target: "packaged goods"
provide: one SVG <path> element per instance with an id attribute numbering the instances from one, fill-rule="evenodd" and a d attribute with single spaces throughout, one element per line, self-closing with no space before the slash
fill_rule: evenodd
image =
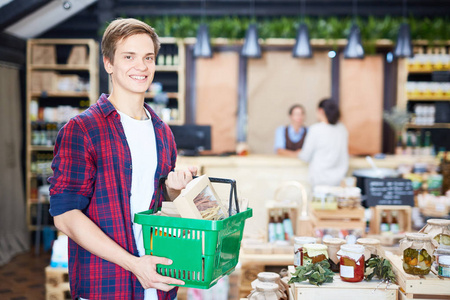
<path id="1" fill-rule="evenodd" d="M 445 245 L 446 246 L 450 246 L 450 220 L 440 219 L 429 219 L 426 224 L 419 232 L 428 234 L 439 244 Z"/>
<path id="2" fill-rule="evenodd" d="M 294 267 L 303 266 L 303 261 L 304 251 L 303 246 L 306 244 L 315 244 L 316 242 L 316 238 L 312 237 L 297 237 L 293 240 L 295 241 L 294 248 Z"/>
<path id="3" fill-rule="evenodd" d="M 272 272 L 262 272 L 257 275 L 257 279 L 252 282 L 251 285 L 253 289 L 256 289 L 256 287 L 259 283 L 264 282 L 268 282 L 277 284 L 279 288 L 278 290 L 282 296 L 281 300 L 282 299 L 288 299 L 289 287 L 289 286 L 286 282 L 281 280 L 281 276 L 279 274 Z"/>
<path id="4" fill-rule="evenodd" d="M 309 265 L 310 264 L 314 264 L 328 259 L 327 245 L 317 244 L 304 244 L 303 247 L 303 266 Z"/>
<path id="5" fill-rule="evenodd" d="M 323 244 L 327 246 L 328 248 L 328 257 L 329 255 L 328 261 L 330 264 L 330 269 L 334 272 L 339 272 L 339 264 L 340 266 L 339 259 L 337 253 L 340 249 L 341 245 L 345 244 L 347 242 L 343 239 L 337 238 L 329 238 L 323 240 Z"/>
<path id="6" fill-rule="evenodd" d="M 433 248 L 430 235 L 421 233 L 408 233 L 405 238 L 400 241 L 400 248 L 403 253 L 403 268 L 406 273 L 414 275 L 426 275 L 430 272 L 433 259 L 432 254 L 434 249 Z"/>
<path id="7" fill-rule="evenodd" d="M 439 257 L 438 272 L 439 277 L 441 277 L 450 278 L 450 256 L 448 255 L 444 255 L 446 256 L 441 256 Z"/>
<path id="8" fill-rule="evenodd" d="M 256 287 L 247 298 L 250 300 L 276 300 L 283 299 L 282 295 L 279 291 L 279 287 L 277 284 L 269 282 L 261 282 L 256 285 Z"/>
<path id="9" fill-rule="evenodd" d="M 341 280 L 349 282 L 361 282 L 364 278 L 364 267 L 365 263 L 364 254 L 364 248 L 362 245 L 350 244 L 341 245 L 341 249 L 337 253 L 340 258 L 340 274 Z"/>
<path id="10" fill-rule="evenodd" d="M 372 258 L 378 257 L 380 252 L 380 247 L 381 243 L 380 240 L 371 238 L 361 238 L 357 239 L 356 244 L 361 245 L 365 248 L 364 253 L 365 259 L 366 261 Z"/>

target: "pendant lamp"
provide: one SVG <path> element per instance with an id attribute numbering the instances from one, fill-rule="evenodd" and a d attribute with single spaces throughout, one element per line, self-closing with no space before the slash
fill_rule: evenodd
<path id="1" fill-rule="evenodd" d="M 350 33 L 348 38 L 348 42 L 344 50 L 344 58 L 354 58 L 363 59 L 364 57 L 364 50 L 361 41 L 361 35 L 359 27 L 355 24 L 353 24 L 351 28 Z"/>
<path id="2" fill-rule="evenodd" d="M 259 42 L 258 32 L 256 24 L 250 24 L 248 28 L 246 33 L 243 47 L 241 53 L 242 56 L 247 57 L 256 58 L 260 58 L 261 56 L 261 48 Z"/>
<path id="3" fill-rule="evenodd" d="M 207 58 L 211 58 L 212 56 L 212 49 L 211 47 L 208 28 L 206 24 L 201 24 L 198 29 L 197 35 L 197 39 L 196 43 L 194 47 L 194 56 L 198 58 L 200 57 Z"/>
<path id="4" fill-rule="evenodd" d="M 399 32 L 397 42 L 395 47 L 394 52 L 395 57 L 413 57 L 413 52 L 411 39 L 410 30 L 409 24 L 405 23 L 402 23 Z"/>
<path id="5" fill-rule="evenodd" d="M 251 23 L 248 28 L 246 32 L 244 43 L 244 44 L 241 51 L 241 55 L 245 57 L 254 58 L 260 58 L 261 56 L 261 48 L 259 42 L 258 30 L 257 25 L 256 23 Z M 250 1 L 251 7 L 251 11 L 252 17 L 254 20 L 254 0 Z"/>
<path id="6" fill-rule="evenodd" d="M 303 22 L 304 17 L 305 13 L 305 0 L 301 0 L 301 23 L 298 29 L 297 33 L 296 42 L 292 52 L 293 57 L 300 58 L 311 58 L 313 55 L 309 37 L 309 33 L 307 25 Z"/>
<path id="7" fill-rule="evenodd" d="M 361 40 L 361 33 L 359 28 L 356 23 L 357 7 L 356 0 L 353 0 L 353 22 L 348 39 L 347 45 L 346 46 L 344 50 L 344 58 L 349 59 L 357 58 L 358 59 L 363 59 L 364 57 L 364 51 Z"/>
<path id="8" fill-rule="evenodd" d="M 302 58 L 311 58 L 313 55 L 311 46 L 310 42 L 308 29 L 306 24 L 301 24 L 299 27 L 297 34 L 296 42 L 292 52 L 293 56 L 293 57 Z"/>
<path id="9" fill-rule="evenodd" d="M 197 32 L 197 38 L 196 43 L 194 47 L 194 57 L 199 58 L 201 57 L 206 58 L 211 58 L 212 56 L 212 50 L 210 42 L 209 31 L 208 27 L 205 23 L 204 21 L 205 13 L 205 0 L 203 0 L 202 3 L 202 20 Z"/>
<path id="10" fill-rule="evenodd" d="M 396 44 L 394 51 L 394 56 L 403 58 L 408 57 L 414 57 L 411 38 L 409 23 L 408 25 L 405 21 L 406 19 L 406 0 L 403 0 L 403 17 L 404 21 L 400 26 L 399 32 Z"/>

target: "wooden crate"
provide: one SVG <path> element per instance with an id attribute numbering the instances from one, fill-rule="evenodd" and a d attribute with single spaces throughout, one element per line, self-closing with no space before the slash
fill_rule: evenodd
<path id="1" fill-rule="evenodd" d="M 46 300 L 60 300 L 71 299 L 70 291 L 70 287 L 68 275 L 68 268 L 54 268 L 49 266 L 45 268 L 46 280 Z"/>
<path id="2" fill-rule="evenodd" d="M 394 284 L 389 285 L 387 288 L 385 283 L 380 283 L 380 281 L 373 281 L 367 282 L 365 281 L 354 283 L 345 282 L 341 280 L 339 275 L 337 273 L 333 279 L 333 283 L 328 283 L 324 284 L 319 287 L 310 284 L 306 282 L 291 284 L 291 290 L 293 290 L 293 294 L 294 300 L 310 300 L 323 299 L 344 300 L 353 299 L 376 300 L 396 300 L 398 295 L 398 286 Z"/>
<path id="3" fill-rule="evenodd" d="M 365 222 L 364 212 L 364 208 L 360 207 L 359 208 L 349 209 L 325 210 L 320 210 L 312 209 L 311 212 L 314 228 L 319 229 L 331 228 L 340 229 L 359 229 L 364 234 L 366 225 Z"/>
<path id="4" fill-rule="evenodd" d="M 450 279 L 439 278 L 433 269 L 428 275 L 422 276 L 411 275 L 404 272 L 402 265 L 402 261 L 401 257 L 386 252 L 386 257 L 390 260 L 399 285 L 401 288 L 403 293 L 398 297 L 401 299 L 450 299 Z"/>
<path id="5" fill-rule="evenodd" d="M 394 210 L 398 212 L 398 221 L 400 232 L 411 232 L 411 206 L 395 205 L 378 205 L 380 206 L 371 207 L 372 212 L 372 216 L 370 222 L 370 234 L 380 234 L 380 228 L 382 216 L 382 213 L 385 212 L 387 213 L 387 217 L 389 222 L 391 221 L 391 214 Z"/>

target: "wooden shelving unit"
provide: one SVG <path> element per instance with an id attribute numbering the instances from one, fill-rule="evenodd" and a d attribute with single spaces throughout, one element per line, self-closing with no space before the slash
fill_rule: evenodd
<path id="1" fill-rule="evenodd" d="M 98 99 L 99 95 L 98 86 L 98 55 L 99 51 L 97 42 L 92 39 L 31 39 L 27 41 L 27 66 L 26 117 L 26 172 L 27 176 L 26 181 L 27 223 L 29 230 L 36 230 L 40 229 L 31 221 L 35 216 L 32 215 L 32 211 L 39 213 L 43 215 L 48 213 L 46 209 L 37 210 L 38 203 L 43 205 L 48 204 L 48 199 L 38 199 L 38 179 L 40 179 L 42 184 L 46 184 L 46 178 L 52 174 L 42 174 L 40 169 L 32 169 L 32 164 L 44 163 L 48 163 L 54 147 L 53 145 L 37 145 L 33 144 L 32 133 L 32 124 L 35 120 L 31 118 L 31 102 L 37 102 L 39 107 L 46 108 L 46 100 L 59 101 L 51 105 L 60 105 L 73 106 L 77 99 L 94 104 Z M 89 81 L 89 88 L 84 91 L 59 91 L 54 83 L 53 89 L 36 91 L 36 82 L 38 78 L 35 72 L 51 72 L 58 75 L 80 75 Z M 78 64 L 65 64 L 60 61 L 67 56 L 67 49 L 73 49 L 74 46 L 79 46 L 86 47 L 87 53 L 86 59 Z M 36 62 L 35 50 L 43 47 L 47 47 L 54 49 L 53 54 L 53 63 Z M 45 157 L 45 161 L 38 161 L 38 155 Z M 39 122 L 45 120 L 40 120 L 41 115 L 37 117 Z"/>
<path id="2" fill-rule="evenodd" d="M 164 55 L 164 47 L 171 47 L 176 49 L 178 59 L 170 64 L 156 65 L 156 76 L 160 73 L 168 73 L 168 76 L 177 76 L 177 91 L 166 92 L 168 99 L 177 99 L 177 111 L 178 109 L 177 117 L 169 120 L 164 118 L 158 111 L 156 111 L 164 121 L 170 125 L 181 125 L 185 123 L 185 90 L 186 72 L 185 68 L 186 60 L 186 51 L 185 49 L 186 45 L 185 40 L 167 37 L 160 38 L 161 48 L 159 55 Z M 155 97 L 154 93 L 146 92 L 146 98 L 150 99 Z M 163 82 L 163 92 L 165 88 Z M 154 79 L 153 82 L 158 81 Z"/>

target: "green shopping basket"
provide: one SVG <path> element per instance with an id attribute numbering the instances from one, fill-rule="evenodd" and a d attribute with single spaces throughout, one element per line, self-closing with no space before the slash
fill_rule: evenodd
<path id="1" fill-rule="evenodd" d="M 215 285 L 220 278 L 233 272 L 238 261 L 240 247 L 245 221 L 252 216 L 252 209 L 248 208 L 245 212 L 239 212 L 235 180 L 216 178 L 208 178 L 212 182 L 231 184 L 229 204 L 229 217 L 225 219 L 216 221 L 181 218 L 153 215 L 157 208 L 135 214 L 134 222 L 142 225 L 145 253 L 151 255 L 165 257 L 170 259 L 174 262 L 169 266 L 157 264 L 157 272 L 161 275 L 179 279 L 185 282 L 184 287 L 207 289 Z M 167 177 L 160 177 L 156 199 L 159 199 L 161 187 Z M 235 199 L 236 214 L 231 216 L 233 195 Z"/>

